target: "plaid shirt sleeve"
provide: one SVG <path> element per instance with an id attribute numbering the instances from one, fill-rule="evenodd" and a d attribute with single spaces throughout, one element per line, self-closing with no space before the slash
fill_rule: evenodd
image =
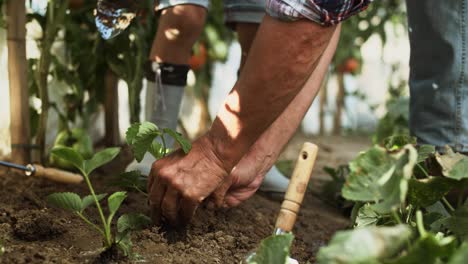
<path id="1" fill-rule="evenodd" d="M 281 20 L 292 21 L 305 18 L 325 26 L 334 25 L 367 8 L 367 6 L 374 0 L 266 0 L 266 9 L 268 14 Z"/>

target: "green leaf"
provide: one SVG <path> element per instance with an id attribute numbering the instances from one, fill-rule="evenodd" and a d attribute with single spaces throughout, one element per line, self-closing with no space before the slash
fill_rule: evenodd
<path id="1" fill-rule="evenodd" d="M 416 206 L 424 207 L 432 205 L 438 201 L 452 189 L 457 185 L 457 181 L 442 177 L 432 177 L 424 179 L 415 179 L 413 178 L 409 180 L 408 202 Z"/>
<path id="2" fill-rule="evenodd" d="M 159 142 L 155 141 L 153 141 L 148 151 L 152 154 L 155 159 L 160 159 L 164 157 L 166 153 L 166 149 L 165 151 L 164 148 Z"/>
<path id="3" fill-rule="evenodd" d="M 442 259 L 446 258 L 452 255 L 456 248 L 456 239 L 453 237 L 444 237 L 440 235 L 436 235 L 429 233 L 424 237 L 420 238 L 413 244 L 408 252 L 395 260 L 387 263 L 396 264 L 402 264 L 425 263 L 441 263 Z"/>
<path id="4" fill-rule="evenodd" d="M 462 244 L 456 251 L 452 256 L 449 261 L 448 264 L 465 264 L 467 259 L 468 259 L 468 242 L 463 242 Z"/>
<path id="5" fill-rule="evenodd" d="M 247 264 L 285 264 L 287 260 L 289 255 L 290 249 L 294 236 L 290 233 L 287 234 L 273 235 L 264 239 L 261 243 L 256 253 L 247 260 Z"/>
<path id="6" fill-rule="evenodd" d="M 93 196 L 91 195 L 87 195 L 82 199 L 82 203 L 81 212 L 85 211 L 84 210 L 95 202 Z M 97 195 L 96 196 L 97 200 L 100 201 L 106 197 L 108 195 L 106 194 L 99 194 Z"/>
<path id="7" fill-rule="evenodd" d="M 350 168 L 351 172 L 342 190 L 343 197 L 349 200 L 367 202 L 374 202 L 372 209 L 379 213 L 387 213 L 405 201 L 408 188 L 408 181 L 412 176 L 413 170 L 417 157 L 417 153 L 412 145 L 407 145 L 397 153 L 389 153 L 384 149 L 377 146 L 362 154 L 356 159 L 350 163 Z"/>
<path id="8" fill-rule="evenodd" d="M 424 161 L 432 155 L 436 154 L 435 153 L 435 146 L 431 145 L 420 145 L 418 149 L 418 158 L 417 163 L 423 162 Z"/>
<path id="9" fill-rule="evenodd" d="M 355 226 L 358 227 L 374 226 L 378 223 L 381 218 L 381 217 L 378 213 L 373 210 L 369 204 L 366 204 L 360 208 L 358 212 L 358 214 L 355 221 Z"/>
<path id="10" fill-rule="evenodd" d="M 47 202 L 52 205 L 59 208 L 74 212 L 81 212 L 82 205 L 82 201 L 78 194 L 69 192 L 65 192 L 63 193 L 54 193 L 50 195 L 47 196 Z"/>
<path id="11" fill-rule="evenodd" d="M 117 229 L 119 233 L 123 233 L 127 231 L 131 231 L 140 230 L 151 224 L 151 219 L 145 215 L 143 214 L 124 214 L 118 219 L 117 224 Z"/>
<path id="12" fill-rule="evenodd" d="M 124 233 L 117 233 L 116 236 L 117 245 L 119 249 L 123 252 L 124 256 L 131 256 L 132 254 L 133 244 L 131 240 L 130 233 L 126 232 Z"/>
<path id="13" fill-rule="evenodd" d="M 109 211 L 111 215 L 114 215 L 120 207 L 122 203 L 125 199 L 127 196 L 126 192 L 114 192 L 108 199 L 108 205 Z"/>
<path id="14" fill-rule="evenodd" d="M 464 155 L 459 153 L 455 153 L 450 147 L 446 146 L 446 154 L 442 155 L 438 153 L 436 154 L 436 158 L 442 168 L 442 172 L 444 176 L 457 180 L 468 178 L 468 158 Z"/>
<path id="15" fill-rule="evenodd" d="M 191 149 L 191 142 L 182 136 L 181 134 L 174 131 L 168 128 L 164 128 L 163 131 L 165 133 L 169 135 L 175 139 L 180 145 L 185 154 L 187 154 Z"/>
<path id="16" fill-rule="evenodd" d="M 112 182 L 112 185 L 127 188 L 131 188 L 136 189 L 140 191 L 145 192 L 146 190 L 147 181 L 147 177 L 142 176 L 140 171 L 136 170 L 132 171 L 121 173 L 116 180 Z"/>
<path id="17" fill-rule="evenodd" d="M 120 152 L 120 148 L 107 148 L 95 154 L 91 159 L 84 161 L 84 166 L 86 174 L 88 175 L 97 168 L 109 162 L 115 158 Z"/>
<path id="18" fill-rule="evenodd" d="M 140 123 L 134 124 L 128 129 L 126 134 L 127 142 L 131 147 L 134 156 L 137 161 L 141 162 L 145 154 L 150 148 L 152 145 L 152 143 L 157 136 L 161 135 L 161 132 L 156 125 L 149 122 Z"/>
<path id="19" fill-rule="evenodd" d="M 127 129 L 126 134 L 126 141 L 128 145 L 132 145 L 138 133 L 139 129 L 139 128 L 141 125 L 141 123 L 134 123 Z"/>
<path id="20" fill-rule="evenodd" d="M 362 264 L 379 263 L 397 254 L 403 248 L 405 244 L 412 236 L 412 232 L 410 227 L 406 225 L 399 225 L 391 227 L 369 227 L 359 228 L 352 230 L 337 232 L 331 240 L 329 245 L 320 249 L 317 258 L 317 263 L 322 264 L 344 264 L 351 263 L 355 264 L 360 263 Z"/>
<path id="21" fill-rule="evenodd" d="M 458 237 L 464 240 L 468 240 L 468 205 L 464 205 L 456 209 L 452 216 L 446 218 L 436 222 L 434 225 L 437 224 L 449 229 L 452 232 Z"/>
<path id="22" fill-rule="evenodd" d="M 84 166 L 84 160 L 82 156 L 75 150 L 71 148 L 67 147 L 56 147 L 52 149 L 51 154 L 55 155 L 62 159 L 67 161 L 74 165 L 77 169 L 83 172 L 85 171 Z"/>

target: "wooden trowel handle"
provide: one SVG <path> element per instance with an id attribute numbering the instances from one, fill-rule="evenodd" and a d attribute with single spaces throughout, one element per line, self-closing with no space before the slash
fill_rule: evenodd
<path id="1" fill-rule="evenodd" d="M 82 182 L 83 181 L 83 177 L 81 175 L 62 170 L 51 168 L 44 168 L 43 166 L 36 164 L 34 164 L 35 171 L 33 175 L 32 176 L 45 178 L 53 181 L 70 184 L 78 184 Z"/>
<path id="2" fill-rule="evenodd" d="M 290 232 L 294 225 L 308 185 L 312 170 L 314 166 L 318 150 L 318 147 L 314 144 L 306 142 L 303 145 L 296 163 L 295 168 L 291 177 L 290 182 L 275 225 L 275 229 L 279 229 L 285 232 Z"/>

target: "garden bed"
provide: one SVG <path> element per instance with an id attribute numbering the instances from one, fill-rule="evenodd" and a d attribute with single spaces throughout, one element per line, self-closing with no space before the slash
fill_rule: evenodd
<path id="1" fill-rule="evenodd" d="M 0 259 L 0 263 L 79 263 L 108 262 L 98 258 L 102 242 L 99 235 L 71 213 L 49 207 L 44 199 L 48 194 L 59 191 L 73 191 L 83 195 L 88 193 L 85 185 L 75 186 L 62 185 L 39 179 L 28 178 L 10 171 L 2 170 L 0 174 L 0 240 L 5 248 L 5 253 Z M 269 199 L 261 194 L 257 194 L 239 207 L 226 210 L 214 211 L 201 207 L 197 212 L 191 224 L 184 230 L 176 230 L 156 227 L 133 233 L 133 239 L 135 258 L 117 261 L 124 263 L 140 262 L 155 263 L 237 263 L 259 244 L 261 239 L 267 236 L 272 232 L 275 219 L 281 203 Z M 302 263 L 308 261 L 314 263 L 316 251 L 328 241 L 335 232 L 348 226 L 348 221 L 335 209 L 327 206 L 315 196 L 309 193 L 306 198 L 294 231 L 296 236 L 291 255 Z M 112 174 L 107 171 L 122 171 L 123 155 L 93 178 L 98 193 L 111 192 L 113 188 L 108 187 L 107 181 Z M 148 214 L 145 197 L 140 194 L 130 192 L 119 213 L 142 212 Z M 336 158 L 337 152 L 330 150 L 321 152 L 318 163 Z M 315 167 L 316 174 L 320 174 L 321 167 Z M 91 215 L 91 219 L 98 220 L 96 215 Z M 333 166 L 338 164 L 327 164 Z"/>

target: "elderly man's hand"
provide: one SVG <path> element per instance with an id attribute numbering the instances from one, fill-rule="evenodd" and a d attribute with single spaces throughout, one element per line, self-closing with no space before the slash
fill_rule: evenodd
<path id="1" fill-rule="evenodd" d="M 153 221 L 159 225 L 162 219 L 175 226 L 187 224 L 191 219 L 195 211 L 200 203 L 214 192 L 224 182 L 228 175 L 221 160 L 215 155 L 212 142 L 205 135 L 193 143 L 191 151 L 186 155 L 180 150 L 154 163 L 151 170 L 148 183 L 149 201 L 151 208 Z"/>

